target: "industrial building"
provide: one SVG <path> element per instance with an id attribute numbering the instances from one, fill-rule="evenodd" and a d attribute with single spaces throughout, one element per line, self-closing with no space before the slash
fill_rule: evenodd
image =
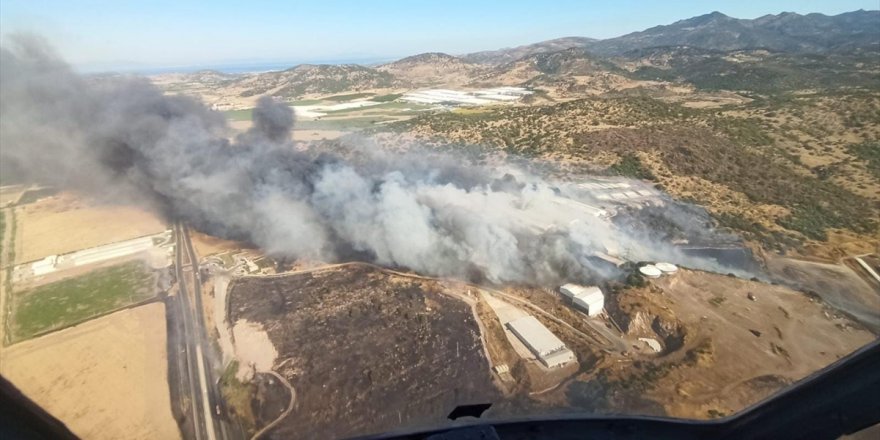
<path id="1" fill-rule="evenodd" d="M 560 287 L 560 293 L 571 299 L 573 304 L 577 307 L 582 309 L 590 316 L 595 316 L 601 314 L 604 308 L 604 294 L 597 286 L 584 286 L 573 284 L 566 284 Z"/>
<path id="2" fill-rule="evenodd" d="M 171 230 L 166 230 L 165 232 L 77 251 L 62 255 L 53 255 L 37 261 L 22 264 L 15 267 L 13 271 L 13 276 L 16 281 L 20 281 L 35 277 L 46 275 L 58 271 L 88 265 L 152 250 L 154 247 L 171 244 Z"/>
<path id="3" fill-rule="evenodd" d="M 507 326 L 546 367 L 553 368 L 561 366 L 570 362 L 575 361 L 575 357 L 572 351 L 566 347 L 564 343 L 551 332 L 533 316 L 527 316 L 508 322 Z"/>

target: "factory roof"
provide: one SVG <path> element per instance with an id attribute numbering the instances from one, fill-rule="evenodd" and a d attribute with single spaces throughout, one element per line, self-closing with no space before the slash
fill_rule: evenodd
<path id="1" fill-rule="evenodd" d="M 565 295 L 574 298 L 581 298 L 585 301 L 589 302 L 591 298 L 604 298 L 602 290 L 595 286 L 585 286 L 569 283 L 560 287 L 560 291 Z"/>
<path id="2" fill-rule="evenodd" d="M 540 357 L 545 357 L 557 351 L 566 349 L 565 344 L 551 332 L 533 316 L 526 316 L 509 322 L 507 325 L 534 353 Z"/>

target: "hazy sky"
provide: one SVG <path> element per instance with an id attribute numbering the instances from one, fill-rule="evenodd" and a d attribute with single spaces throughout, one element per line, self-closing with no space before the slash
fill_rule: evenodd
<path id="1" fill-rule="evenodd" d="M 68 1 L 0 0 L 0 30 L 5 34 L 17 31 L 30 31 L 45 35 L 70 62 L 79 65 L 141 64 L 146 66 L 193 65 L 242 61 L 310 61 L 379 58 L 390 58 L 430 51 L 439 51 L 456 54 L 525 44 L 563 36 L 612 37 L 716 10 L 738 18 L 753 18 L 770 13 L 789 11 L 801 13 L 818 12 L 831 15 L 858 9 L 878 9 L 878 0 L 846 0 L 824 1 L 801 0 L 649 1 L 621 0 L 596 2 L 580 0 L 564 1 L 468 0 L 420 1 L 416 0 L 360 1 L 329 0 L 317 1 L 236 1 L 219 0 L 198 2 L 185 0 L 129 1 Z"/>

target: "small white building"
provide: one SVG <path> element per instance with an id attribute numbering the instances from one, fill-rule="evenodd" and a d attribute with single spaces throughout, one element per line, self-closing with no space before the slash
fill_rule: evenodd
<path id="1" fill-rule="evenodd" d="M 58 258 L 57 255 L 51 255 L 42 259 L 31 264 L 32 272 L 34 276 L 41 276 L 55 271 Z"/>
<path id="2" fill-rule="evenodd" d="M 533 316 L 526 316 L 509 322 L 508 321 L 507 326 L 546 367 L 553 368 L 575 361 L 575 355 L 566 347 L 564 343 L 551 332 Z"/>
<path id="3" fill-rule="evenodd" d="M 595 316 L 601 313 L 604 308 L 604 295 L 600 288 L 593 286 L 583 286 L 575 284 L 566 284 L 560 287 L 560 293 L 571 299 L 574 305 L 582 309 L 590 316 Z"/>

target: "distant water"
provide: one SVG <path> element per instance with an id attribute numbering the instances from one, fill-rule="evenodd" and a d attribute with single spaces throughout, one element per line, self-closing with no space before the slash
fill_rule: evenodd
<path id="1" fill-rule="evenodd" d="M 265 62 L 243 63 L 207 64 L 184 66 L 130 66 L 114 68 L 96 69 L 84 68 L 83 70 L 89 73 L 105 73 L 109 72 L 128 73 L 143 75 L 154 75 L 172 73 L 189 73 L 206 70 L 211 70 L 229 74 L 258 73 L 285 70 L 300 64 L 329 64 L 333 65 L 350 64 L 370 65 L 390 61 L 390 58 L 358 58 L 356 59 L 337 59 Z"/>

